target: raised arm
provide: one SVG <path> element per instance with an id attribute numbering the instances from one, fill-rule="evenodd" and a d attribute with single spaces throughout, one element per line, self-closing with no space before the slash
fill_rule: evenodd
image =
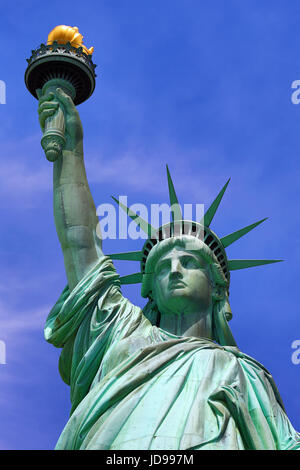
<path id="1" fill-rule="evenodd" d="M 48 117 L 54 115 L 59 105 L 64 112 L 66 129 L 65 133 L 66 141 L 66 146 L 61 157 L 56 160 L 53 165 L 53 189 L 54 215 L 56 228 L 63 252 L 66 272 L 70 290 L 71 291 L 92 266 L 103 256 L 101 244 L 101 240 L 96 236 L 96 227 L 98 223 L 95 205 L 89 187 L 86 175 L 83 156 L 83 135 L 82 126 L 78 112 L 71 98 L 58 88 L 55 94 L 50 93 L 46 96 L 42 96 L 39 101 L 39 118 L 42 129 L 44 132 L 45 121 Z"/>

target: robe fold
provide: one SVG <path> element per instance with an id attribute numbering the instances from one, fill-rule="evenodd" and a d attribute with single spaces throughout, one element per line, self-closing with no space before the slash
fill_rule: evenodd
<path id="1" fill-rule="evenodd" d="M 218 449 L 223 450 L 254 449 L 261 450 L 283 449 L 300 449 L 300 434 L 295 431 L 286 414 L 278 392 L 270 373 L 260 364 L 234 347 L 224 347 L 207 338 L 183 337 L 173 335 L 151 324 L 140 309 L 121 295 L 119 278 L 110 259 L 104 256 L 95 267 L 88 272 L 71 293 L 67 286 L 47 318 L 45 329 L 45 339 L 62 350 L 59 362 L 59 370 L 64 381 L 70 385 L 72 406 L 70 417 L 56 445 L 56 449 L 155 450 L 177 450 Z"/>

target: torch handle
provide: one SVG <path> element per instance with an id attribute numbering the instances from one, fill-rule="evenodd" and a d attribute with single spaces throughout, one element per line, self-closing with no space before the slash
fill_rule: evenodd
<path id="1" fill-rule="evenodd" d="M 41 140 L 41 144 L 45 152 L 46 157 L 49 161 L 53 162 L 59 158 L 65 146 L 66 141 L 65 136 L 65 122 L 64 115 L 60 107 L 54 115 L 47 118 L 45 122 L 45 128 L 43 136 Z"/>
<path id="2" fill-rule="evenodd" d="M 52 162 L 56 161 L 61 155 L 66 143 L 65 134 L 65 121 L 64 114 L 61 108 L 59 106 L 54 115 L 47 118 L 45 122 L 45 127 L 42 139 L 41 140 L 41 144 L 45 152 L 47 159 Z M 62 79 L 52 79 L 45 84 L 42 90 L 38 89 L 36 92 L 39 99 L 43 94 L 51 91 L 55 93 L 57 87 L 60 87 L 73 99 L 75 95 L 75 91 L 71 84 Z"/>

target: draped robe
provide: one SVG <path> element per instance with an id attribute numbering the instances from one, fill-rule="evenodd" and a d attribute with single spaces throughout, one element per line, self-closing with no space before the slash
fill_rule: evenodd
<path id="1" fill-rule="evenodd" d="M 45 339 L 62 350 L 59 362 L 59 370 L 64 381 L 70 385 L 72 407 L 69 419 L 56 445 L 56 449 L 162 450 L 233 449 L 300 449 L 300 434 L 295 431 L 286 415 L 277 389 L 269 372 L 260 364 L 234 347 L 224 347 L 207 338 L 185 337 L 173 335 L 151 324 L 140 309 L 121 295 L 119 278 L 110 259 L 104 256 L 86 275 L 70 293 L 67 286 L 47 318 L 45 329 Z"/>

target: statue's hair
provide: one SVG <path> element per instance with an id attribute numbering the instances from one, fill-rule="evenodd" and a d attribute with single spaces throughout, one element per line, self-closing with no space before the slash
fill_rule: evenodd
<path id="1" fill-rule="evenodd" d="M 144 314 L 152 324 L 159 327 L 161 314 L 158 308 L 152 292 L 153 277 L 158 260 L 165 254 L 175 247 L 182 247 L 188 252 L 196 252 L 204 261 L 207 265 L 210 281 L 214 287 L 220 287 L 221 294 L 217 299 L 213 299 L 213 335 L 215 340 L 223 345 L 237 346 L 228 325 L 227 321 L 231 319 L 232 315 L 228 299 L 228 283 L 221 267 L 213 253 L 205 243 L 198 239 L 192 236 L 183 235 L 179 237 L 172 237 L 162 241 L 150 251 L 146 264 L 142 284 L 142 297 L 148 297 L 149 300 L 143 310 Z"/>

